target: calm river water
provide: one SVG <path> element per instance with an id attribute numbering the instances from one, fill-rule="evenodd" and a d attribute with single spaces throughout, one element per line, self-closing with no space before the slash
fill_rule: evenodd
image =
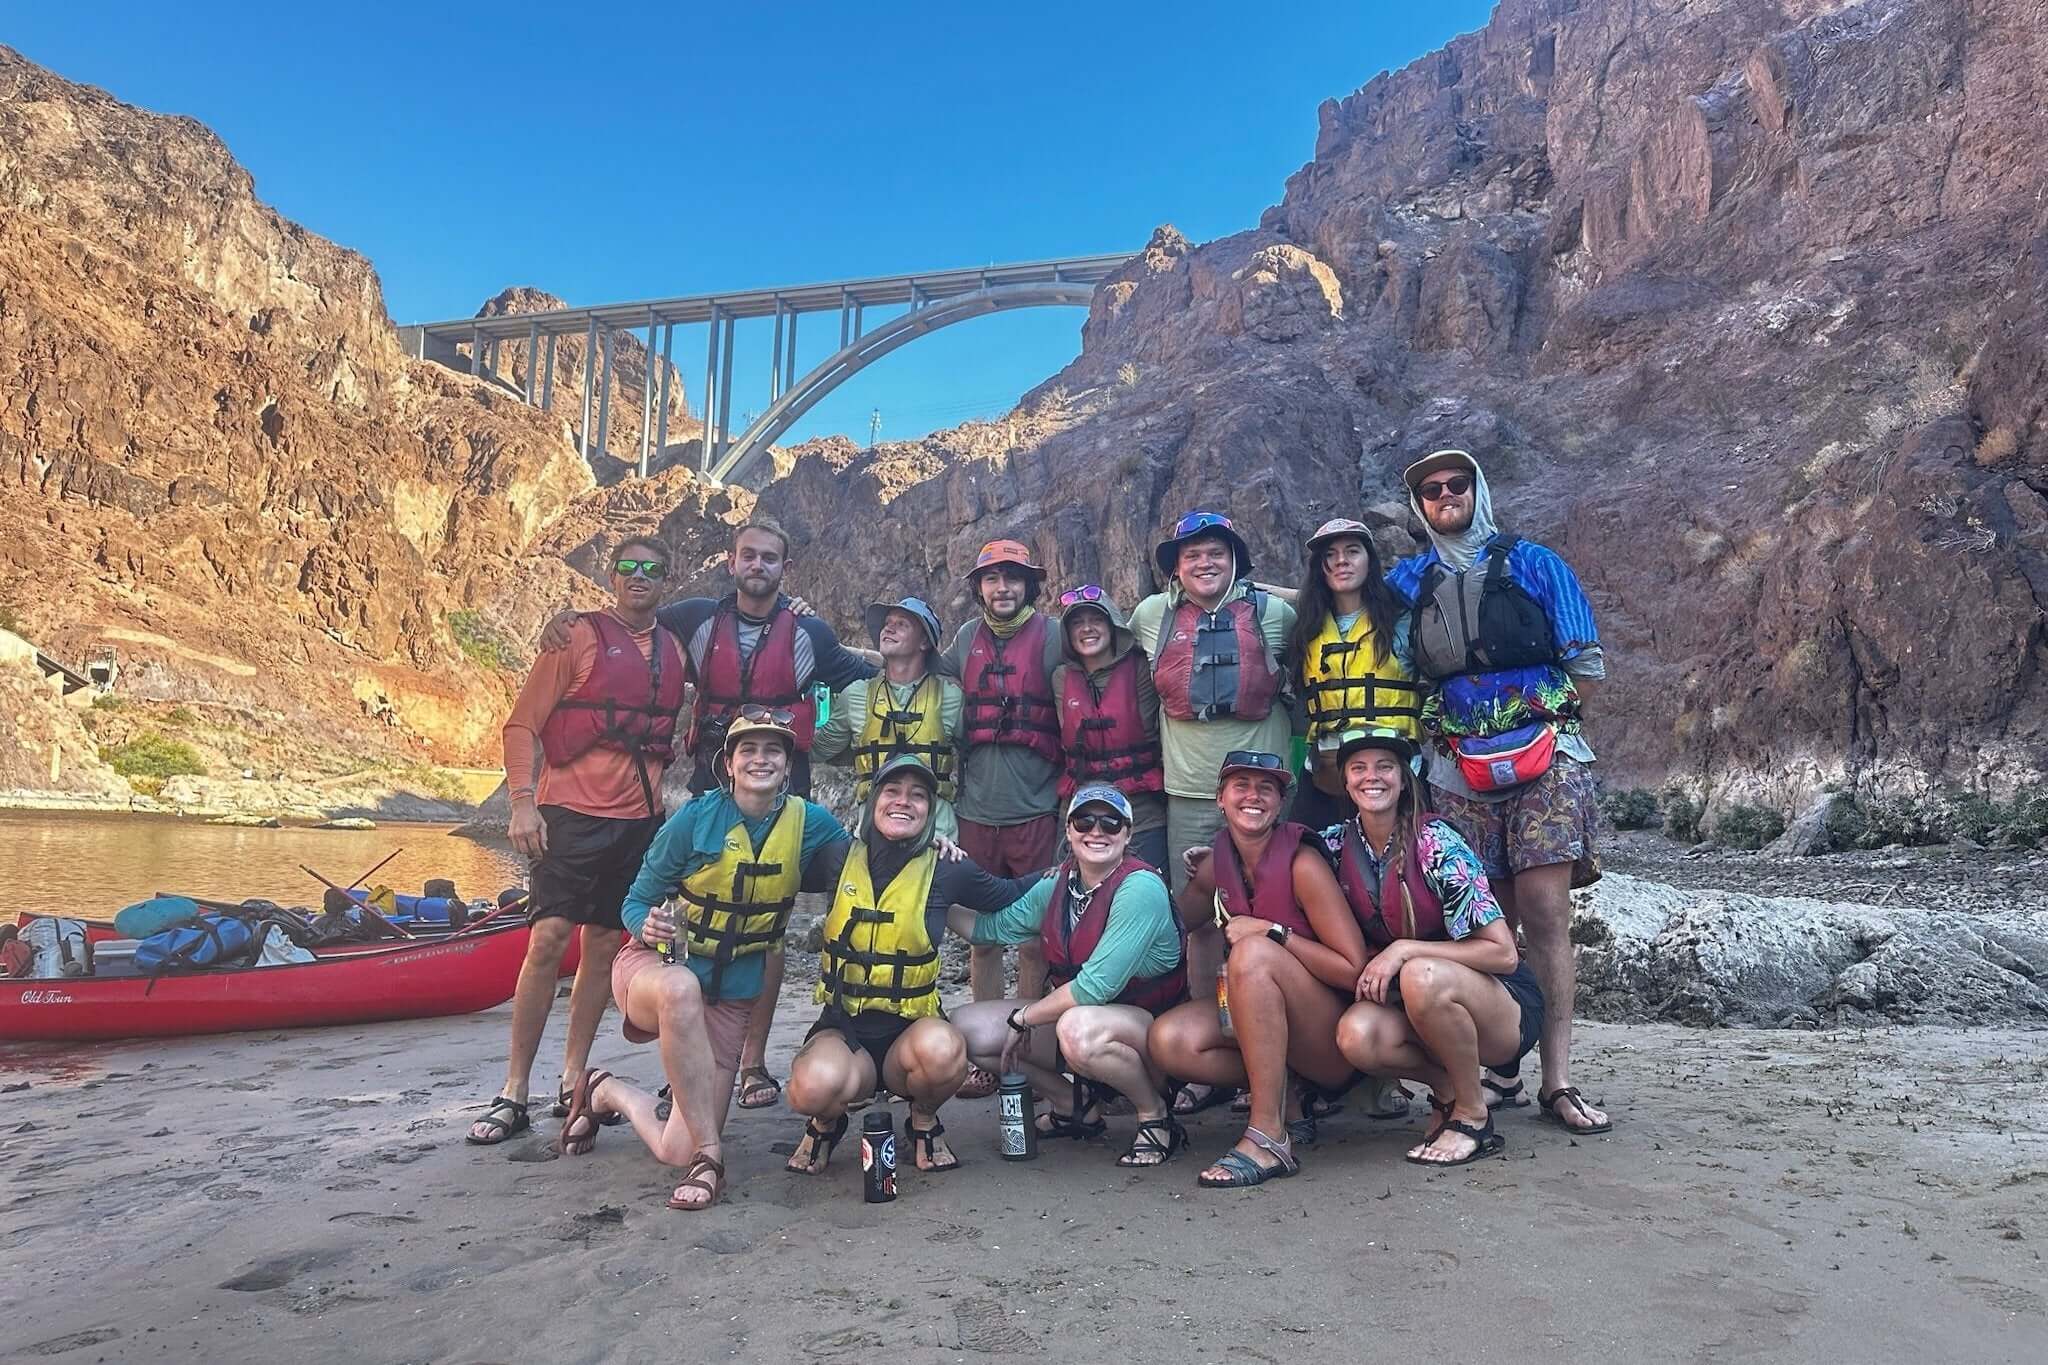
<path id="1" fill-rule="evenodd" d="M 343 886 L 395 850 L 404 850 L 373 879 L 400 891 L 418 893 L 427 878 L 450 877 L 465 898 L 494 898 L 503 887 L 525 884 L 525 863 L 508 848 L 451 836 L 447 825 L 386 824 L 373 831 L 324 831 L 301 828 L 253 829 L 222 827 L 167 817 L 0 811 L 0 923 L 25 910 L 107 920 L 119 908 L 160 890 L 228 901 L 260 896 L 287 905 L 318 906 L 322 887 L 297 866 L 304 863 Z"/>

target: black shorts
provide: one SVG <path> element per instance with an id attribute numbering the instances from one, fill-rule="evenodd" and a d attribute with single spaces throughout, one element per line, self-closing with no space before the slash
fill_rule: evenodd
<path id="1" fill-rule="evenodd" d="M 1513 1074 L 1519 1067 L 1521 1059 L 1534 1049 L 1540 1038 L 1544 1020 L 1545 1005 L 1541 989 L 1525 959 L 1510 974 L 1497 978 L 1520 1008 L 1520 1037 L 1516 1057 L 1503 1064 L 1485 1063 L 1504 1074 Z"/>
<path id="2" fill-rule="evenodd" d="M 547 850 L 533 865 L 530 880 L 530 923 L 555 916 L 582 925 L 623 929 L 621 912 L 624 900 L 661 821 L 654 817 L 623 819 L 593 816 L 561 806 L 541 806 L 540 811 L 547 833 Z"/>
<path id="3" fill-rule="evenodd" d="M 850 1015 L 836 1004 L 827 1004 L 819 1017 L 806 1034 L 806 1041 L 823 1031 L 836 1030 L 845 1035 L 850 1044 L 866 1052 L 875 1064 L 878 1087 L 886 1084 L 882 1074 L 888 1051 L 916 1020 L 887 1012 L 869 1010 Z"/>

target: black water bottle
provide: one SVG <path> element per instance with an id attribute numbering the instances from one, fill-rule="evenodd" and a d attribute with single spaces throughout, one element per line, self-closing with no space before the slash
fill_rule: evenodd
<path id="1" fill-rule="evenodd" d="M 887 1107 L 877 1106 L 864 1114 L 861 1137 L 861 1156 L 864 1179 L 864 1198 L 867 1203 L 891 1202 L 896 1198 L 896 1161 L 893 1114 Z"/>
<path id="2" fill-rule="evenodd" d="M 998 1118 L 999 1124 L 999 1154 L 1003 1160 L 1028 1161 L 1037 1158 L 1038 1149 L 1032 1090 L 1028 1079 L 1023 1073 L 1007 1072 L 1000 1077 Z"/>

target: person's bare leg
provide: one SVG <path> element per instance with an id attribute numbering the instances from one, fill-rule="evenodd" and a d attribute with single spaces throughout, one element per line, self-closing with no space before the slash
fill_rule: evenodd
<path id="1" fill-rule="evenodd" d="M 1544 997 L 1544 1019 L 1541 1036 L 1541 1092 L 1550 1095 L 1570 1085 L 1570 1051 L 1576 988 L 1576 965 L 1569 934 L 1571 908 L 1569 894 L 1572 864 L 1568 862 L 1532 868 L 1514 875 L 1514 895 L 1529 963 Z M 1569 1101 L 1557 1100 L 1550 1106 L 1569 1128 L 1581 1129 L 1600 1126 L 1609 1116 L 1587 1102 L 1583 1113 Z"/>
<path id="2" fill-rule="evenodd" d="M 1017 997 L 1025 1001 L 1036 1000 L 1044 994 L 1047 971 L 1046 960 L 1040 940 L 1034 939 L 1019 946 L 1017 968 L 1018 978 Z"/>
<path id="3" fill-rule="evenodd" d="M 511 1038 L 506 1077 L 499 1094 L 522 1104 L 528 1101 L 531 1070 L 555 996 L 560 964 L 575 925 L 565 919 L 551 915 L 534 923 L 529 932 L 529 944 L 515 988 L 513 1000 Z M 469 1134 L 484 1143 L 496 1142 L 495 1130 L 480 1122 L 472 1126 Z"/>
<path id="4" fill-rule="evenodd" d="M 909 1098 L 909 1127 L 927 1132 L 938 1125 L 938 1108 L 956 1092 L 968 1073 L 968 1054 L 964 1037 L 954 1025 L 939 1017 L 917 1019 L 892 1045 L 885 1056 L 883 1075 L 890 1090 Z M 918 1169 L 930 1171 L 951 1170 L 960 1164 L 941 1136 L 932 1138 L 929 1159 L 920 1153 L 915 1158 Z"/>
<path id="5" fill-rule="evenodd" d="M 949 1020 L 960 1033 L 971 1065 L 993 1072 L 1000 1070 L 1002 1051 L 1007 1044 L 1010 1032 L 1007 1021 L 1012 1012 L 1029 1002 L 1008 999 L 971 1004 L 953 1012 Z M 1033 1086 L 1038 1097 L 1055 1101 L 1055 1112 L 1069 1103 L 1070 1088 L 1065 1078 L 1053 1067 L 1057 1058 L 1055 1028 L 1043 1027 L 1036 1029 L 1029 1050 L 1014 1059 Z"/>
<path id="6" fill-rule="evenodd" d="M 1251 1100 L 1248 1125 L 1285 1144 L 1290 1067 L 1317 1082 L 1332 1086 L 1348 1078 L 1350 1067 L 1335 1046 L 1335 1028 L 1342 1011 L 1342 1000 L 1313 976 L 1287 948 L 1262 938 L 1235 945 L 1230 954 L 1228 984 L 1233 1025 L 1248 1077 Z M 1243 1137 L 1236 1149 L 1262 1166 L 1270 1165 L 1262 1148 Z M 1220 1178 L 1230 1173 L 1212 1166 Z"/>
<path id="7" fill-rule="evenodd" d="M 706 1025 L 702 989 L 694 972 L 676 966 L 641 970 L 630 982 L 625 1012 L 638 1029 L 656 1031 L 663 1070 L 671 1089 L 672 1109 L 665 1123 L 657 1114 L 657 1097 L 613 1076 L 595 1089 L 591 1100 L 596 1111 L 624 1114 L 636 1134 L 661 1163 L 684 1167 L 697 1153 L 720 1160 L 722 1129 L 731 1076 L 717 1067 Z M 709 1201 L 702 1190 L 688 1190 L 682 1203 L 700 1205 Z"/>
<path id="8" fill-rule="evenodd" d="M 764 966 L 761 992 L 754 1003 L 739 1060 L 740 1073 L 756 1067 L 765 1068 L 765 1049 L 777 1008 L 785 970 L 784 949 L 779 945 L 768 951 Z M 757 1085 L 754 1089 L 766 1095 L 770 1087 Z M 753 1107 L 769 1107 L 764 1103 Z"/>
<path id="9" fill-rule="evenodd" d="M 970 949 L 969 969 L 970 989 L 975 1002 L 984 1002 L 1005 998 L 1004 960 L 1003 949 L 1000 945 L 976 945 Z"/>
<path id="10" fill-rule="evenodd" d="M 611 997 L 610 975 L 613 962 L 624 941 L 624 931 L 595 925 L 581 927 L 581 953 L 570 996 L 568 1031 L 562 1073 L 562 1089 L 565 1093 L 579 1080 L 588 1066 L 589 1052 Z"/>
<path id="11" fill-rule="evenodd" d="M 830 1130 L 845 1117 L 849 1107 L 864 1095 L 873 1093 L 876 1079 L 873 1064 L 865 1050 L 855 1047 L 844 1033 L 832 1028 L 811 1036 L 793 1061 L 785 1092 L 791 1109 L 810 1120 L 785 1167 L 794 1173 L 817 1174 L 824 1170 L 832 1152 L 828 1150 L 820 1160 L 818 1150 L 823 1143 L 812 1136 L 811 1129 Z"/>
<path id="12" fill-rule="evenodd" d="M 1156 1018 L 1147 1034 L 1146 1051 L 1165 1074 L 1184 1081 L 1238 1088 L 1247 1085 L 1248 1077 L 1237 1042 L 1223 1034 L 1213 999 L 1199 998 L 1178 1005 Z"/>
<path id="13" fill-rule="evenodd" d="M 1164 1117 L 1163 1076 L 1144 1050 L 1152 1019 L 1145 1011 L 1126 1005 L 1111 1004 L 1098 1006 L 1077 1006 L 1061 1016 L 1055 1029 L 1060 1051 L 1077 1074 L 1111 1086 L 1131 1102 L 1139 1121 Z"/>
<path id="14" fill-rule="evenodd" d="M 1520 1041 L 1520 1009 L 1498 979 L 1443 959 L 1419 958 L 1404 964 L 1399 979 L 1403 1007 L 1410 1025 L 1433 1061 L 1443 1068 L 1451 1099 L 1450 1120 L 1483 1129 L 1490 1118 L 1479 1076 L 1482 1056 L 1512 1056 Z M 1443 1129 L 1430 1141 L 1409 1152 L 1418 1160 L 1449 1161 L 1468 1156 L 1477 1144 L 1471 1136 Z M 1440 1103 L 1445 1092 L 1436 1090 Z"/>

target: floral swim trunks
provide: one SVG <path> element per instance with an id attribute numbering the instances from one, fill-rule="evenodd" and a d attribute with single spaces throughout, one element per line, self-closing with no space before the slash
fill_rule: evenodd
<path id="1" fill-rule="evenodd" d="M 1429 793 L 1437 811 L 1463 834 L 1492 879 L 1502 879 L 1533 868 L 1563 863 L 1573 863 L 1572 888 L 1592 886 L 1601 876 L 1595 844 L 1597 814 L 1595 781 L 1588 766 L 1561 753 L 1543 776 L 1500 801 L 1481 801 L 1433 789 Z"/>

